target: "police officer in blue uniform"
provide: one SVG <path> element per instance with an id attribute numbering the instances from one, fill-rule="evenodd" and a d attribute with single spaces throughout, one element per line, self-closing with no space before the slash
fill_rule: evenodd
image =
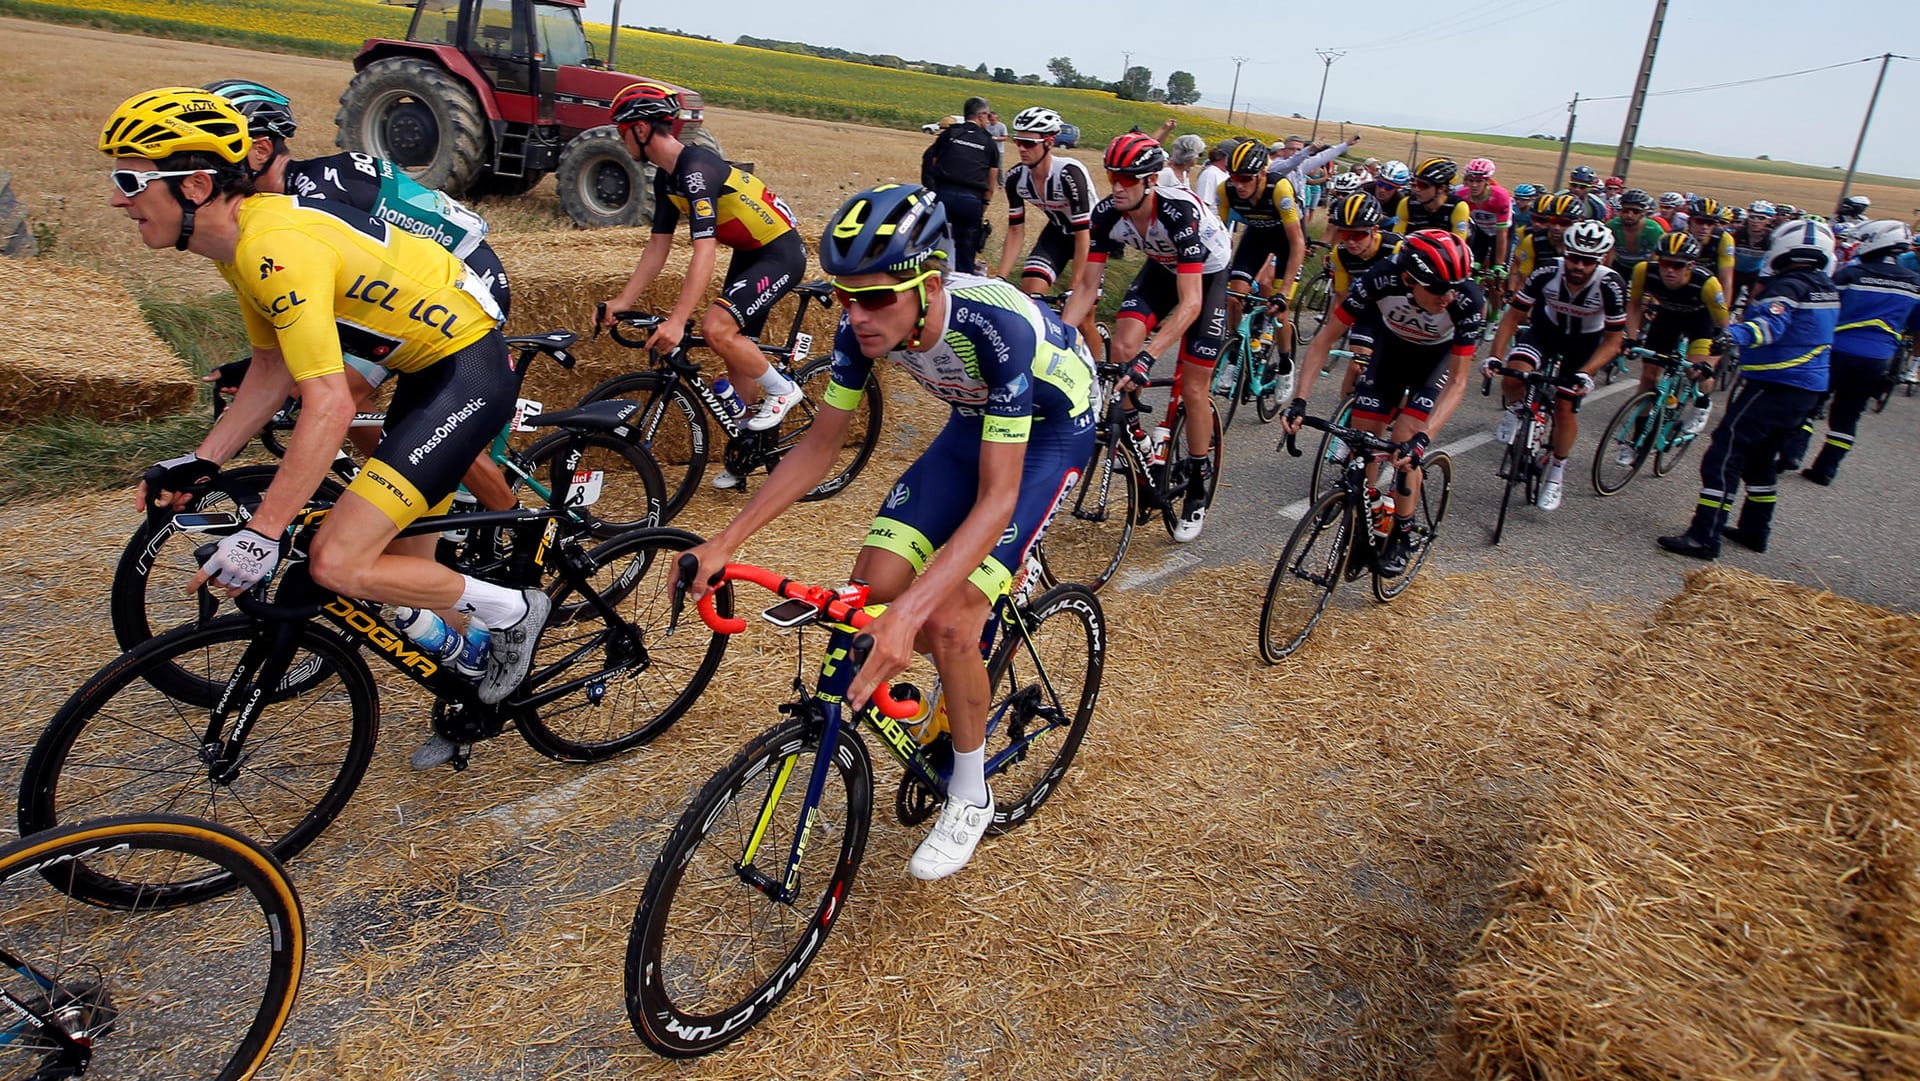
<path id="1" fill-rule="evenodd" d="M 1825 223 L 1799 220 L 1777 226 L 1768 249 L 1762 294 L 1746 308 L 1747 320 L 1729 327 L 1713 351 L 1723 354 L 1727 345 L 1740 346 L 1741 388 L 1714 433 L 1701 462 L 1702 487 L 1692 522 L 1685 532 L 1656 539 L 1664 550 L 1699 559 L 1717 559 L 1722 537 L 1756 551 L 1765 551 L 1777 498 L 1777 455 L 1784 441 L 1816 405 L 1829 386 L 1829 360 L 1841 303 L 1837 287 L 1828 275 L 1835 249 L 1833 234 Z M 1725 528 L 1736 491 L 1743 481 L 1748 486 L 1737 527 Z"/>

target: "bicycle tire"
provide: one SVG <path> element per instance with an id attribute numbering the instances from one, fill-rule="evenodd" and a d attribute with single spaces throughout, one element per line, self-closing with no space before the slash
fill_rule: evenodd
<path id="1" fill-rule="evenodd" d="M 1692 445 L 1698 440 L 1700 436 L 1684 434 L 1676 420 L 1669 414 L 1665 421 L 1666 427 L 1666 446 L 1662 447 L 1654 456 L 1653 473 L 1655 477 L 1664 477 L 1670 474 L 1685 456 Z"/>
<path id="2" fill-rule="evenodd" d="M 1256 413 L 1262 424 L 1275 420 L 1294 395 L 1297 371 L 1294 362 L 1290 361 L 1283 372 L 1273 359 L 1271 347 L 1260 362 L 1263 369 L 1271 369 L 1272 378 L 1265 380 L 1255 396 Z"/>
<path id="3" fill-rule="evenodd" d="M 215 683 L 215 673 L 232 673 L 261 625 L 241 614 L 170 630 L 109 663 L 66 701 L 34 744 L 22 772 L 17 807 L 21 835 L 104 815 L 188 811 L 242 832 L 284 861 L 308 847 L 345 807 L 370 763 L 378 725 L 377 691 L 371 675 L 354 648 L 316 623 L 300 628 L 294 671 L 266 700 L 231 779 L 217 781 L 201 752 L 208 722 L 207 708 L 170 698 L 151 685 L 154 670 L 177 664 Z M 232 882 L 215 879 L 142 886 L 88 880 L 88 889 L 103 903 L 128 903 L 137 891 L 168 904 L 204 899 L 231 887 Z M 345 719 L 328 718 L 323 705 L 345 703 Z M 254 689 L 238 685 L 230 700 L 243 702 Z"/>
<path id="4" fill-rule="evenodd" d="M 1050 583 L 1077 582 L 1096 592 L 1115 576 L 1128 550 L 1135 523 L 1139 482 L 1126 449 L 1116 443 L 1096 442 L 1093 456 L 1069 500 L 1057 510 L 1034 549 Z"/>
<path id="5" fill-rule="evenodd" d="M 587 430 L 556 431 L 530 446 L 522 457 L 527 472 L 542 486 L 551 486 L 553 460 L 578 453 L 574 469 L 577 484 L 581 473 L 598 476 L 598 486 L 587 480 L 585 487 L 597 487 L 597 495 L 590 504 L 583 501 L 584 492 L 575 491 L 571 506 L 585 519 L 588 531 L 597 539 L 609 539 L 635 529 L 665 524 L 667 500 L 663 473 L 649 451 L 641 445 L 605 432 Z"/>
<path id="6" fill-rule="evenodd" d="M 1335 490 L 1318 498 L 1296 525 L 1278 559 L 1263 601 L 1258 637 L 1261 658 L 1269 665 L 1276 664 L 1302 646 L 1323 614 L 1335 587 L 1342 579 L 1353 546 L 1354 522 L 1346 491 Z"/>
<path id="7" fill-rule="evenodd" d="M 199 568 L 192 557 L 193 549 L 211 538 L 181 533 L 170 518 L 156 528 L 144 519 L 131 535 L 116 564 L 109 591 L 109 615 L 116 642 L 124 650 L 133 649 L 159 633 L 181 625 L 207 621 L 219 612 L 224 595 L 214 590 L 202 589 L 190 594 L 183 589 Z M 209 513 L 230 510 L 237 506 L 254 509 L 278 470 L 278 464 L 260 464 L 225 470 L 205 495 L 189 503 L 186 512 Z M 209 688 L 180 671 L 154 673 L 160 689 L 172 695 L 206 700 L 218 688 Z M 332 504 L 345 489 L 329 477 L 317 488 L 314 502 Z"/>
<path id="8" fill-rule="evenodd" d="M 642 406 L 639 423 L 631 428 L 629 437 L 652 457 L 661 474 L 666 496 L 661 518 L 663 524 L 676 519 L 698 489 L 711 455 L 711 431 L 706 413 L 698 398 L 681 382 L 664 383 L 668 376 L 659 371 L 630 372 L 603 382 L 589 390 L 577 404 L 583 406 L 593 402 L 614 399 L 640 400 Z"/>
<path id="9" fill-rule="evenodd" d="M 293 1009 L 306 959 L 306 932 L 300 900 L 283 867 L 265 851 L 223 826 L 176 816 L 89 821 L 25 837 L 0 850 L 0 949 L 13 961 L 0 974 L 0 987 L 32 1005 L 43 1021 L 91 1042 L 89 1069 L 111 1077 L 211 1077 L 219 1081 L 251 1079 L 267 1060 Z M 237 887 L 231 897 L 186 908 L 163 907 L 138 899 L 129 907 L 96 906 L 74 886 L 79 869 L 110 867 L 116 872 L 157 864 L 181 867 L 215 867 Z M 53 1039 L 15 1017 L 0 1044 L 0 1075 L 8 1077 L 79 1077 L 81 1069 L 58 1069 L 61 1057 Z"/>
<path id="10" fill-rule="evenodd" d="M 1186 456 L 1186 437 L 1187 415 L 1186 402 L 1182 400 L 1170 427 L 1167 457 L 1167 472 L 1170 477 L 1174 466 Z M 1220 479 L 1223 459 L 1223 432 L 1217 410 L 1213 417 L 1213 427 L 1210 456 L 1212 468 L 1207 487 L 1208 505 L 1211 506 Z M 1160 507 L 1164 525 L 1171 538 L 1180 520 L 1180 504 L 1183 500 L 1176 494 L 1171 494 Z"/>
<path id="11" fill-rule="evenodd" d="M 1425 455 L 1421 464 L 1422 483 L 1412 528 L 1415 540 L 1405 571 L 1398 576 L 1384 577 L 1376 568 L 1372 574 L 1372 590 L 1376 600 L 1385 604 L 1406 590 L 1428 558 L 1450 504 L 1451 497 L 1452 465 L 1450 456 L 1445 451 L 1435 451 Z"/>
<path id="12" fill-rule="evenodd" d="M 986 752 L 988 780 L 994 783 L 995 813 L 989 833 L 1000 834 L 1027 821 L 1058 788 L 1083 740 L 1097 701 L 1106 658 L 1106 619 L 1096 595 L 1082 584 L 1068 583 L 1051 587 L 1020 610 L 1018 627 L 1004 627 L 988 667 L 991 690 Z"/>
<path id="13" fill-rule="evenodd" d="M 679 529 L 637 529 L 597 546 L 587 556 L 593 567 L 611 574 L 593 586 L 641 633 L 648 664 L 640 667 L 591 604 L 570 600 L 573 590 L 563 579 L 551 588 L 555 613 L 568 612 L 570 618 L 550 620 L 536 647 L 528 688 L 534 692 L 553 679 L 582 679 L 582 664 L 601 674 L 597 690 L 588 685 L 537 710 L 521 710 L 516 727 L 531 747 L 551 759 L 575 762 L 597 761 L 651 741 L 683 715 L 709 684 L 725 653 L 729 636 L 706 630 L 689 606 L 674 637 L 666 637 L 676 556 L 701 542 L 697 536 Z M 723 616 L 733 614 L 732 589 L 722 588 L 714 601 Z"/>
<path id="14" fill-rule="evenodd" d="M 1528 503 L 1534 498 L 1527 492 L 1531 487 L 1529 474 L 1532 467 L 1526 447 L 1526 425 L 1532 422 L 1527 421 L 1504 451 L 1501 468 L 1505 480 L 1495 523 L 1489 543 L 1497 546 L 1502 539 L 1511 501 L 1516 485 L 1521 487 Z"/>
<path id="15" fill-rule="evenodd" d="M 1345 462 L 1352 454 L 1352 448 L 1328 431 L 1323 431 L 1313 459 L 1314 463 L 1310 479 L 1309 499 L 1317 499 L 1332 488 L 1345 467 Z M 1343 426 L 1351 426 L 1351 417 L 1356 398 L 1350 395 L 1344 399 L 1332 418 L 1332 423 Z"/>
<path id="16" fill-rule="evenodd" d="M 1648 459 L 1666 424 L 1664 413 L 1658 406 L 1658 394 L 1652 389 L 1634 395 L 1618 409 L 1604 430 L 1594 452 L 1591 470 L 1592 487 L 1597 496 L 1607 497 L 1622 491 L 1639 472 Z M 1621 465 L 1614 459 L 1622 445 L 1634 448 L 1631 464 Z"/>
<path id="17" fill-rule="evenodd" d="M 737 1039 L 765 1017 L 797 983 L 843 911 L 864 851 L 872 814 L 873 766 L 864 743 L 852 726 L 843 727 L 831 757 L 829 781 L 812 825 L 794 905 L 782 905 L 746 882 L 737 865 L 750 862 L 748 845 L 759 834 L 757 869 L 777 880 L 783 878 L 822 732 L 817 720 L 794 718 L 763 732 L 706 783 L 680 818 L 656 858 L 633 919 L 625 965 L 626 1011 L 637 1035 L 659 1054 L 680 1059 L 710 1053 Z M 682 952 L 723 939 L 731 940 L 719 960 L 687 959 Z M 731 982 L 732 990 L 708 990 L 691 984 L 708 975 Z"/>
<path id="18" fill-rule="evenodd" d="M 1314 319 L 1313 333 L 1305 337 L 1309 341 L 1316 336 L 1330 314 L 1332 291 L 1332 274 L 1330 269 L 1324 268 L 1310 279 L 1303 290 L 1300 310 Z"/>
<path id="19" fill-rule="evenodd" d="M 815 501 L 830 498 L 851 485 L 869 461 L 878 443 L 884 416 L 884 403 L 877 374 L 870 371 L 860 404 L 856 409 L 840 450 L 826 477 L 801 497 L 801 501 Z M 826 389 L 831 380 L 832 357 L 819 357 L 805 365 L 794 379 L 803 391 L 804 398 L 781 423 L 777 446 L 782 455 L 793 446 L 810 426 L 826 396 Z"/>

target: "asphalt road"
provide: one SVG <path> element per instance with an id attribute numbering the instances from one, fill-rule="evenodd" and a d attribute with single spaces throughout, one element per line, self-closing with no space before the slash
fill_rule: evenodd
<path id="1" fill-rule="evenodd" d="M 1633 387 L 1630 379 L 1596 389 L 1581 413 L 1582 429 L 1568 467 L 1564 504 L 1552 514 L 1528 507 L 1511 510 L 1502 543 L 1489 544 L 1502 489 L 1491 430 L 1499 414 L 1492 400 L 1479 396 L 1477 376 L 1464 403 L 1436 442 L 1455 458 L 1454 493 L 1440 542 L 1423 572 L 1507 568 L 1539 570 L 1603 600 L 1654 605 L 1679 590 L 1684 575 L 1702 564 L 1657 549 L 1653 538 L 1685 527 L 1697 498 L 1703 438 L 1671 474 L 1659 479 L 1644 469 L 1623 492 L 1605 498 L 1595 495 L 1590 482 L 1591 457 L 1602 429 Z M 1824 488 L 1795 475 L 1783 476 L 1770 550 L 1762 555 L 1727 544 L 1721 563 L 1904 612 L 1920 613 L 1920 538 L 1911 522 L 1920 507 L 1912 463 L 1920 459 L 1920 398 L 1896 395 L 1883 414 L 1870 413 L 1862 420 L 1858 448 L 1848 457 L 1835 484 Z M 1156 523 L 1139 529 L 1116 583 L 1120 588 L 1157 583 L 1194 567 L 1235 565 L 1254 555 L 1273 560 L 1305 507 L 1312 458 L 1293 459 L 1277 448 L 1279 426 L 1260 424 L 1250 407 L 1242 407 L 1227 435 L 1222 484 L 1202 539 L 1176 546 Z M 1310 411 L 1324 416 L 1339 388 L 1338 372 L 1320 379 Z M 1716 420 L 1724 404 L 1724 394 L 1715 394 Z"/>

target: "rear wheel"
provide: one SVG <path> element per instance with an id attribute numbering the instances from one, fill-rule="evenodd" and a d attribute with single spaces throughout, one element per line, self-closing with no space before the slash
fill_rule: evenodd
<path id="1" fill-rule="evenodd" d="M 995 814 L 990 833 L 1006 832 L 1032 816 L 1058 786 L 1070 766 L 1090 722 L 1100 688 L 1106 647 L 1104 614 L 1093 592 L 1081 584 L 1070 583 L 1050 588 L 1018 614 L 1018 627 L 1005 627 L 988 668 L 991 685 L 985 771 L 994 788 Z"/>
<path id="2" fill-rule="evenodd" d="M 859 405 L 855 407 L 848 429 L 825 478 L 801 499 L 807 501 L 829 498 L 843 490 L 854 481 L 870 459 L 879 441 L 884 411 L 884 405 L 877 374 L 870 373 Z M 778 429 L 777 452 L 782 455 L 799 441 L 821 409 L 831 380 L 831 357 L 820 357 L 808 363 L 793 377 L 805 397 L 782 421 Z"/>
<path id="3" fill-rule="evenodd" d="M 699 487 L 710 456 L 710 429 L 701 405 L 684 383 L 676 382 L 668 389 L 661 390 L 663 375 L 652 371 L 630 373 L 607 381 L 589 390 L 579 404 L 616 399 L 627 399 L 644 403 L 637 430 L 631 436 L 653 459 L 660 472 L 666 491 L 662 522 L 670 522 L 680 514 Z"/>
<path id="4" fill-rule="evenodd" d="M 1133 531 L 1138 496 L 1136 475 L 1126 451 L 1118 445 L 1097 442 L 1092 459 L 1068 503 L 1057 510 L 1035 550 L 1051 583 L 1076 582 L 1096 591 L 1111 579 L 1122 563 Z"/>
<path id="5" fill-rule="evenodd" d="M 1188 424 L 1187 403 L 1183 400 L 1175 414 L 1168 441 L 1166 467 L 1170 473 L 1184 461 L 1189 454 L 1185 429 Z M 1223 433 L 1218 412 L 1213 417 L 1210 449 L 1211 473 L 1207 483 L 1208 506 L 1210 506 L 1220 478 L 1223 458 Z M 1183 498 L 1177 493 L 1171 493 L 1161 509 L 1164 525 L 1171 537 L 1180 520 Z"/>
<path id="6" fill-rule="evenodd" d="M 1649 390 L 1633 396 L 1616 411 L 1595 448 L 1591 473 L 1593 489 L 1598 496 L 1610 496 L 1624 489 L 1646 462 L 1657 438 L 1662 420 L 1657 407 L 1658 397 L 1655 391 Z"/>
<path id="7" fill-rule="evenodd" d="M 665 520 L 666 495 L 660 469 L 643 448 L 609 433 L 594 431 L 558 431 L 540 440 L 527 450 L 524 457 L 532 480 L 552 491 L 555 466 L 571 469 L 571 484 L 566 503 L 586 519 L 589 529 L 596 538 L 608 539 L 634 529 L 659 525 Z"/>
<path id="8" fill-rule="evenodd" d="M 1276 664 L 1303 644 L 1323 612 L 1334 589 L 1340 583 L 1353 545 L 1353 520 L 1343 491 L 1332 491 L 1316 500 L 1294 529 L 1277 563 L 1264 599 L 1258 636 L 1261 657 L 1269 664 Z"/>

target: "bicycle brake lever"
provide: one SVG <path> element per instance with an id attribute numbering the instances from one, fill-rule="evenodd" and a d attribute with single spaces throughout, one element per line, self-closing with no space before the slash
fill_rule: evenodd
<path id="1" fill-rule="evenodd" d="M 597 339 L 600 335 L 606 320 L 608 306 L 605 301 L 596 303 L 594 323 L 591 339 Z"/>
<path id="2" fill-rule="evenodd" d="M 1302 452 L 1298 448 L 1296 442 L 1296 437 L 1297 433 L 1288 433 L 1285 438 L 1284 442 L 1284 446 L 1289 455 L 1296 458 L 1302 456 Z"/>
<path id="3" fill-rule="evenodd" d="M 677 560 L 670 593 L 670 614 L 666 635 L 671 636 L 676 629 L 692 581 L 699 569 L 699 559 L 691 553 L 682 553 Z"/>
<path id="4" fill-rule="evenodd" d="M 1490 396 L 1490 391 L 1492 380 L 1492 375 L 1483 375 L 1483 381 L 1481 390 L 1483 397 Z"/>

